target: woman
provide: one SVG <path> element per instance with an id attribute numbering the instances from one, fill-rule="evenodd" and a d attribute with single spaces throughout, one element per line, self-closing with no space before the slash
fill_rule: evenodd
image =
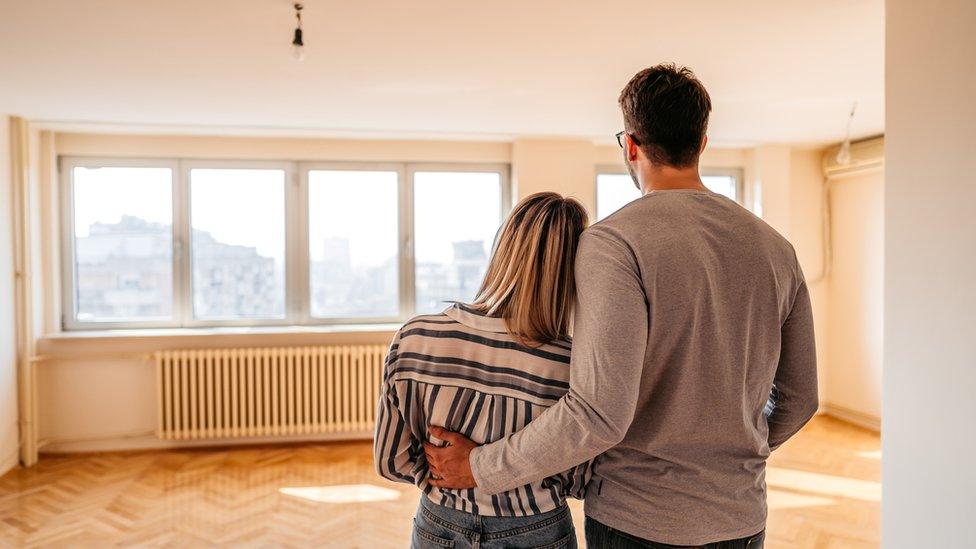
<path id="1" fill-rule="evenodd" d="M 495 441 L 521 429 L 568 391 L 570 352 L 569 332 L 575 288 L 573 268 L 577 245 L 588 218 L 580 203 L 551 192 L 528 196 L 515 207 L 500 232 L 479 293 L 472 304 L 455 303 L 439 314 L 418 316 L 408 322 L 396 333 L 387 359 L 374 441 L 375 465 L 380 475 L 395 481 L 413 483 L 424 492 L 414 523 L 412 547 L 576 547 L 575 531 L 565 497 L 581 497 L 590 473 L 588 464 L 502 494 L 488 495 L 476 489 L 452 490 L 431 487 L 423 442 L 443 443 L 428 433 L 429 425 L 438 425 L 464 434 L 479 444 Z"/>

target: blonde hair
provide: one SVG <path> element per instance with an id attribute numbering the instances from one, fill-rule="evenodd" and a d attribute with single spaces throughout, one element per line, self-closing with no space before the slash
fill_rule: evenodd
<path id="1" fill-rule="evenodd" d="M 524 345 L 536 346 L 569 336 L 575 290 L 574 263 L 579 239 L 588 222 L 587 212 L 579 202 L 552 192 L 543 192 L 530 195 L 517 204 L 503 225 L 496 240 L 484 280 L 472 306 L 480 312 L 505 319 L 509 333 Z"/>

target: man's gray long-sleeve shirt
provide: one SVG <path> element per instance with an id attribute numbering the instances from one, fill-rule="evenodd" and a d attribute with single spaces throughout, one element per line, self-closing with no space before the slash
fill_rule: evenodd
<path id="1" fill-rule="evenodd" d="M 600 454 L 586 494 L 585 514 L 610 526 L 639 537 L 676 545 L 696 545 L 751 535 L 765 528 L 766 512 L 765 462 L 770 452 L 794 434 L 811 418 L 818 406 L 813 320 L 807 288 L 792 246 L 765 223 L 726 197 L 705 191 L 677 190 L 652 192 L 585 231 L 576 262 L 577 298 L 569 393 L 520 432 L 472 451 L 470 462 L 478 486 L 489 493 L 500 492 L 567 469 Z M 775 382 L 775 410 L 767 417 L 763 411 Z"/>

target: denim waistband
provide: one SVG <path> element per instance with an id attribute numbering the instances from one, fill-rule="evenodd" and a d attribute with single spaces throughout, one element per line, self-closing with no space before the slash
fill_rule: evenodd
<path id="1" fill-rule="evenodd" d="M 554 510 L 536 515 L 513 517 L 480 516 L 439 505 L 422 496 L 420 505 L 421 511 L 426 519 L 445 528 L 466 536 L 478 535 L 484 541 L 499 539 L 517 535 L 522 535 L 532 531 L 552 525 L 568 518 L 569 514 L 569 507 L 564 505 Z"/>

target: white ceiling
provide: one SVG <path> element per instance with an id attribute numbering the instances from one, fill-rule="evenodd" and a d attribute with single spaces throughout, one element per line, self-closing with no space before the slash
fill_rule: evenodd
<path id="1" fill-rule="evenodd" d="M 175 129 L 236 128 L 253 132 L 507 137 L 518 135 L 564 135 L 604 139 L 622 127 L 616 101 L 620 89 L 638 69 L 669 59 L 693 67 L 710 92 L 714 108 L 710 131 L 711 143 L 732 145 L 762 142 L 823 143 L 842 139 L 850 103 L 859 102 L 852 133 L 861 137 L 883 132 L 884 0 L 821 0 L 817 2 L 770 0 L 655 1 L 535 0 L 305 0 L 306 61 L 297 64 L 289 55 L 294 10 L 287 0 L 0 0 L 0 111 L 43 121 L 152 125 Z"/>

